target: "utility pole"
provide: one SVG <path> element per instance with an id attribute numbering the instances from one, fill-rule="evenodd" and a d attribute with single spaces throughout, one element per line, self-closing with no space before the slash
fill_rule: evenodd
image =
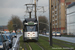
<path id="1" fill-rule="evenodd" d="M 51 10 L 52 4 L 52 0 L 49 0 L 49 21 L 50 19 L 49 26 L 49 43 L 51 47 L 52 45 L 52 8 Z"/>
<path id="2" fill-rule="evenodd" d="M 35 18 L 37 18 L 36 15 L 36 0 L 35 1 Z"/>

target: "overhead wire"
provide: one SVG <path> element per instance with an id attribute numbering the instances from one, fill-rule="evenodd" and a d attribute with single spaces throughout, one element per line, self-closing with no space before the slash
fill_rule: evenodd
<path id="1" fill-rule="evenodd" d="M 39 15 L 40 16 L 47 12 L 49 9 L 48 7 L 46 11 L 45 9 L 45 12 Z"/>

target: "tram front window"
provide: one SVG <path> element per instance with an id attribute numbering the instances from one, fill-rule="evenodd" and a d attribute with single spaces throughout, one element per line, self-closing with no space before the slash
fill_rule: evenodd
<path id="1" fill-rule="evenodd" d="M 26 31 L 36 31 L 36 26 L 26 26 Z"/>

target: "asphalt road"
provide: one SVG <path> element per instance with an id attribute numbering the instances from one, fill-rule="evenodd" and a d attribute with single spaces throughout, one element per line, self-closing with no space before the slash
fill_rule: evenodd
<path id="1" fill-rule="evenodd" d="M 52 38 L 53 38 L 65 41 L 73 43 L 75 43 L 75 37 L 66 37 L 60 36 L 62 37 L 56 36 L 58 37 L 53 36 Z M 49 37 L 50 36 L 46 35 L 38 34 L 41 36 Z"/>
<path id="2" fill-rule="evenodd" d="M 8 50 L 18 50 L 16 48 L 20 47 L 19 46 L 18 41 L 19 43 L 19 37 L 23 34 L 19 34 L 18 33 L 17 38 L 13 38 L 13 45 L 11 46 L 14 46 L 10 49 Z"/>

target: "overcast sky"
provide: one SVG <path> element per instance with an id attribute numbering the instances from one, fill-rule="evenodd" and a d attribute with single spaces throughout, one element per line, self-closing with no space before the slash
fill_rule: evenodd
<path id="1" fill-rule="evenodd" d="M 23 17 L 24 19 L 25 11 L 25 5 L 26 3 L 30 3 L 31 0 L 0 0 L 0 25 L 7 25 L 9 20 L 10 20 L 12 15 L 15 15 L 19 16 L 22 21 L 24 20 Z M 45 7 L 47 11 L 48 5 L 48 0 L 38 0 L 38 6 L 45 6 Z M 40 14 L 38 16 L 43 14 L 42 12 L 39 13 L 41 14 L 37 13 Z M 43 13 L 45 14 L 47 14 L 47 13 Z"/>

